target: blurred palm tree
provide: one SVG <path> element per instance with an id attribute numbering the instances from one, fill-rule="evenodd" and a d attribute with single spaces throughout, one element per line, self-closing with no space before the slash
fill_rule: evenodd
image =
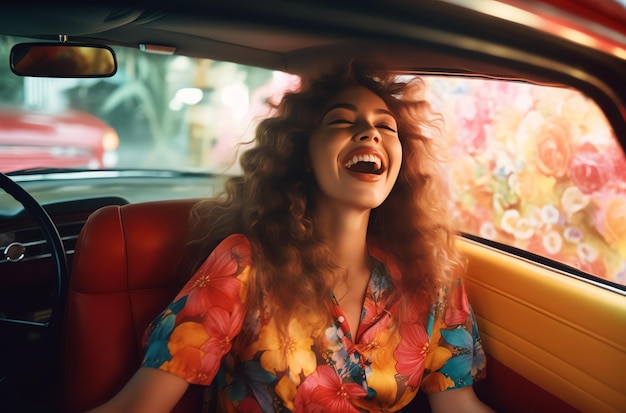
<path id="1" fill-rule="evenodd" d="M 127 129 L 117 130 L 120 135 L 120 150 L 124 144 L 128 150 L 148 150 L 149 154 L 140 158 L 133 156 L 133 160 L 145 159 L 144 165 L 132 165 L 143 167 L 165 167 L 169 164 L 180 162 L 176 155 L 182 152 L 171 150 L 177 142 L 184 124 L 184 111 L 174 111 L 169 108 L 170 102 L 180 85 L 167 81 L 171 76 L 171 63 L 175 57 L 150 54 L 123 48 L 116 48 L 116 53 L 121 66 L 117 69 L 120 80 L 112 92 L 108 93 L 102 103 L 101 112 L 104 117 L 114 118 L 125 117 L 117 121 L 127 125 Z"/>

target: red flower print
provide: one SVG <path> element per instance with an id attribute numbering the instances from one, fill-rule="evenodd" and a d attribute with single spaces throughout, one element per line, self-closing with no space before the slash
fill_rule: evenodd
<path id="1" fill-rule="evenodd" d="M 241 328 L 245 313 L 244 308 L 240 303 L 234 308 L 232 314 L 219 307 L 213 307 L 207 311 L 203 321 L 204 327 L 210 338 L 200 348 L 206 352 L 213 352 L 221 356 L 229 352 L 232 347 L 232 339 L 237 335 Z"/>
<path id="2" fill-rule="evenodd" d="M 183 311 L 178 314 L 178 318 L 193 317 L 204 314 L 208 309 L 214 306 L 220 307 L 228 311 L 232 310 L 236 304 L 240 302 L 239 291 L 241 283 L 236 277 L 245 266 L 250 265 L 250 254 L 248 240 L 242 235 L 234 235 L 227 238 L 221 243 L 216 248 L 177 296 L 176 300 L 187 295 L 187 300 Z"/>
<path id="3" fill-rule="evenodd" d="M 216 376 L 220 366 L 223 356 L 216 352 L 208 352 L 203 355 L 199 363 L 199 367 L 194 378 L 194 382 L 198 384 L 207 386 L 211 384 Z"/>
<path id="4" fill-rule="evenodd" d="M 382 367 L 386 364 L 393 361 L 392 353 L 398 341 L 393 332 L 388 329 L 391 322 L 391 318 L 385 314 L 382 318 L 359 336 L 359 341 L 357 344 L 357 348 L 360 354 L 368 361 Z"/>
<path id="5" fill-rule="evenodd" d="M 325 413 L 341 413 L 358 412 L 350 400 L 364 397 L 368 394 L 360 385 L 353 383 L 343 383 L 334 370 L 330 367 L 321 364 L 313 374 L 306 378 L 298 390 L 294 403 L 295 407 L 294 412 L 301 413 L 310 413 L 314 412 Z"/>
<path id="6" fill-rule="evenodd" d="M 570 174 L 572 182 L 585 194 L 590 194 L 602 189 L 611 176 L 613 169 L 611 159 L 605 154 L 598 150 L 596 146 L 589 142 L 585 142 L 578 148 L 570 165 Z"/>
<path id="7" fill-rule="evenodd" d="M 408 376 L 407 385 L 413 387 L 419 387 L 424 370 L 425 361 L 429 348 L 429 337 L 424 327 L 417 323 L 402 325 L 402 339 L 393 355 L 398 361 L 396 366 L 398 373 Z"/>
<path id="8" fill-rule="evenodd" d="M 359 326 L 359 331 L 357 335 L 361 336 L 363 332 L 367 330 L 378 318 L 380 309 L 377 307 L 377 303 L 369 297 L 370 291 L 368 290 L 366 294 L 366 297 L 363 303 L 363 308 L 362 310 L 364 313 Z"/>
<path id="9" fill-rule="evenodd" d="M 468 301 L 463 284 L 459 282 L 459 284 L 452 289 L 448 298 L 448 305 L 445 316 L 445 323 L 450 326 L 459 325 L 465 323 L 470 312 L 469 302 Z"/>

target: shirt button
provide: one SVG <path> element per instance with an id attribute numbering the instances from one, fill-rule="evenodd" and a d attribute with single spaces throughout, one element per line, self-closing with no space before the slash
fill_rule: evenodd
<path id="1" fill-rule="evenodd" d="M 343 323 L 345 320 L 343 316 L 339 316 L 337 319 L 339 323 Z"/>

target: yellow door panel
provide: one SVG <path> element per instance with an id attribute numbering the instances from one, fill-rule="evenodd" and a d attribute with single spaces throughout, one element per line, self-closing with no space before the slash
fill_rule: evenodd
<path id="1" fill-rule="evenodd" d="M 626 412 L 626 296 L 619 292 L 609 290 L 566 275 L 545 267 L 461 238 L 458 243 L 460 249 L 468 258 L 466 288 L 480 328 L 485 349 L 488 355 L 541 388 L 583 412 Z"/>

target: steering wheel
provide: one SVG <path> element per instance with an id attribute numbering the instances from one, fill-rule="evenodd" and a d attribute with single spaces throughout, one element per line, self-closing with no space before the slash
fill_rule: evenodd
<path id="1" fill-rule="evenodd" d="M 11 354 L 0 354 L 3 360 L 0 364 L 0 384 L 4 383 L 20 370 L 24 371 L 28 364 L 36 361 L 36 355 L 43 354 L 41 350 L 52 344 L 53 335 L 58 332 L 62 318 L 69 274 L 65 251 L 61 238 L 54 223 L 43 207 L 25 190 L 6 175 L 0 172 L 0 188 L 21 203 L 25 211 L 29 213 L 42 231 L 50 247 L 52 257 L 56 272 L 56 283 L 55 293 L 52 299 L 52 310 L 47 322 L 35 322 L 27 320 L 18 320 L 0 317 L 0 337 L 11 345 L 13 340 L 7 332 L 23 331 L 34 332 L 38 334 L 40 338 L 31 346 L 24 346 L 17 348 L 11 348 Z M 0 251 L 4 254 L 9 254 L 9 251 Z M 7 343 L 0 343 L 0 345 L 6 345 Z"/>

